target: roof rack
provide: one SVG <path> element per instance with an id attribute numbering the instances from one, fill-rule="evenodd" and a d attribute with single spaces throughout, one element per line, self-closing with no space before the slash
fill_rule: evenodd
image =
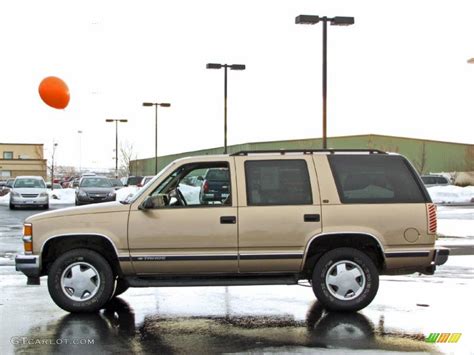
<path id="1" fill-rule="evenodd" d="M 371 154 L 387 154 L 386 152 L 376 149 L 277 149 L 273 150 L 243 150 L 229 155 L 232 156 L 245 156 L 249 154 L 255 154 L 278 153 L 282 155 L 288 153 L 299 153 L 308 154 L 319 153 L 324 152 L 333 154 L 336 153 L 344 153 L 363 152 Z"/>

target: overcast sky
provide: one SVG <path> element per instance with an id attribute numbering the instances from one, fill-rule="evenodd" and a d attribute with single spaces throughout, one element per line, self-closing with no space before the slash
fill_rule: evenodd
<path id="1" fill-rule="evenodd" d="M 474 65 L 466 63 L 474 54 L 474 1 L 397 0 L 343 1 L 247 0 L 57 1 L 2 1 L 0 16 L 1 49 L 0 84 L 0 143 L 45 143 L 45 158 L 50 158 L 53 141 L 58 143 L 56 157 L 58 164 L 79 166 L 79 156 L 84 167 L 114 167 L 115 125 L 105 122 L 105 118 L 126 118 L 130 122 L 119 125 L 119 140 L 133 145 L 138 159 L 154 156 L 154 108 L 142 107 L 142 101 L 171 102 L 171 108 L 159 108 L 159 155 L 223 146 L 223 70 L 205 70 L 207 62 L 246 64 L 246 71 L 229 71 L 228 144 L 262 141 L 321 137 L 321 72 L 322 26 L 295 25 L 295 17 L 301 14 L 355 17 L 355 25 L 348 27 L 328 27 L 328 136 L 374 133 L 467 143 L 474 143 Z M 69 85 L 71 100 L 66 110 L 56 110 L 44 104 L 38 95 L 38 85 L 46 76 L 59 76 Z M 83 131 L 81 140 L 77 130 Z"/>

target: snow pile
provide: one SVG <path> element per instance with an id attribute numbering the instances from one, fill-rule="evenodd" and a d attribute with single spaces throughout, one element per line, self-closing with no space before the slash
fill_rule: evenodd
<path id="1" fill-rule="evenodd" d="M 182 193 L 187 203 L 188 204 L 193 205 L 200 204 L 200 200 L 199 197 L 201 188 L 198 186 L 192 186 L 184 184 L 179 184 L 179 189 Z"/>
<path id="2" fill-rule="evenodd" d="M 454 204 L 455 203 L 474 203 L 474 186 L 461 187 L 450 185 L 446 186 L 438 186 L 428 187 L 427 189 L 434 203 Z"/>
<path id="3" fill-rule="evenodd" d="M 136 186 L 127 186 L 129 187 L 125 187 L 118 190 L 116 190 L 116 201 L 122 201 L 126 199 L 127 197 L 132 196 L 138 191 L 140 190 L 140 188 Z"/>
<path id="4" fill-rule="evenodd" d="M 9 203 L 10 194 L 8 192 L 6 195 L 0 196 L 0 205 L 8 205 Z"/>
<path id="5" fill-rule="evenodd" d="M 52 204 L 74 204 L 75 202 L 75 189 L 71 188 L 68 188 L 64 189 L 60 189 L 48 190 L 49 198 L 49 203 Z"/>

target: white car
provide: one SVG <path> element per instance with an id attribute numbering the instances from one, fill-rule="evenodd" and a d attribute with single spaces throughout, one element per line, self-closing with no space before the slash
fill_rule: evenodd
<path id="1" fill-rule="evenodd" d="M 15 178 L 10 194 L 10 204 L 9 202 L 10 210 L 20 206 L 37 206 L 45 209 L 49 209 L 49 196 L 47 192 L 46 185 L 43 178 L 39 176 L 20 176 Z"/>

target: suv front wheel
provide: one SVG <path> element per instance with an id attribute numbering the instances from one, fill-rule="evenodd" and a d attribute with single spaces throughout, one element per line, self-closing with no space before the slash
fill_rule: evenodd
<path id="1" fill-rule="evenodd" d="M 314 268 L 312 279 L 312 285 L 314 293 L 323 306 L 329 310 L 336 311 L 357 311 L 367 306 L 374 298 L 378 290 L 379 280 L 378 271 L 374 263 L 370 257 L 362 251 L 352 248 L 337 248 L 327 252 L 319 259 Z"/>
<path id="2" fill-rule="evenodd" d="M 65 253 L 53 262 L 48 274 L 48 289 L 51 296 L 55 303 L 64 310 L 71 312 L 94 312 L 99 310 L 111 297 L 114 290 L 114 285 L 115 279 L 111 268 L 106 259 L 96 252 L 88 249 L 74 249 Z"/>

